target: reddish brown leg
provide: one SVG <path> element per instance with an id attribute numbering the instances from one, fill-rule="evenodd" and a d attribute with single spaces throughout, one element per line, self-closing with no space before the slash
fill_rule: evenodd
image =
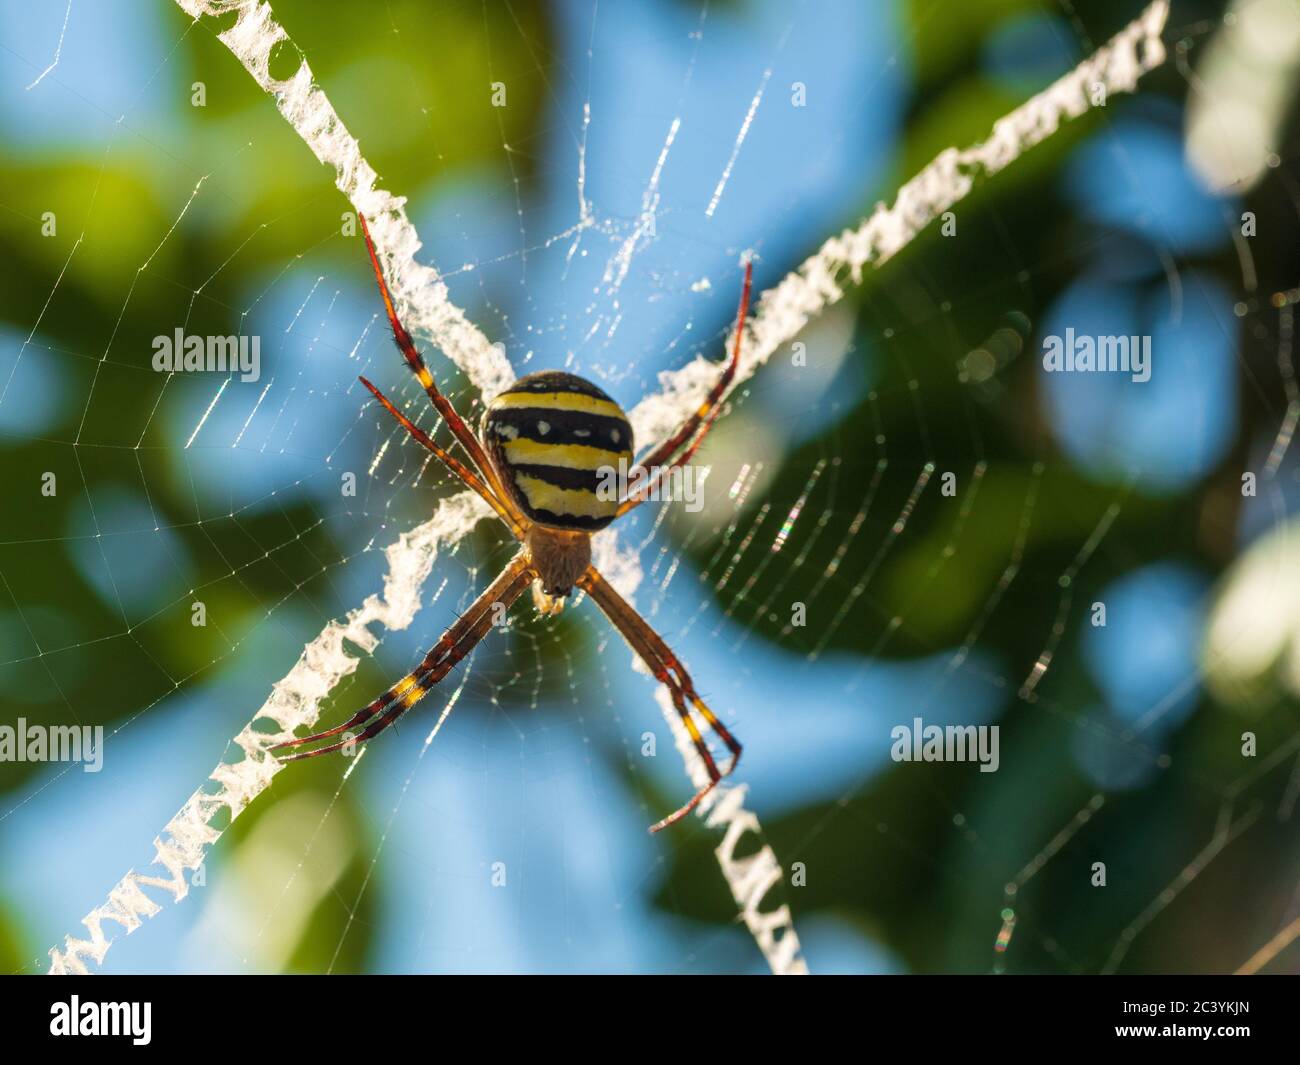
<path id="1" fill-rule="evenodd" d="M 527 556 L 521 552 L 493 583 L 447 631 L 424 658 L 419 666 L 342 724 L 310 736 L 297 738 L 275 746 L 275 750 L 300 746 L 345 733 L 369 721 L 359 734 L 320 748 L 284 757 L 282 761 L 292 761 L 329 753 L 369 739 L 385 729 L 412 707 L 479 643 L 491 628 L 494 622 L 532 582 L 535 576 Z"/>
<path id="2" fill-rule="evenodd" d="M 738 762 L 742 747 L 698 695 L 687 672 L 654 630 L 604 579 L 593 566 L 577 582 L 592 598 L 649 668 L 656 679 L 668 689 L 674 705 L 711 779 L 686 804 L 650 828 L 655 833 L 685 817 L 713 790 L 722 778 L 731 774 Z M 729 749 L 733 758 L 725 770 L 719 770 L 687 706 L 687 700 L 700 712 L 709 726 Z"/>
<path id="3" fill-rule="evenodd" d="M 661 471 L 634 495 L 623 501 L 618 508 L 617 516 L 621 516 L 648 498 L 654 485 L 670 470 L 685 464 L 699 448 L 720 411 L 720 400 L 734 379 L 738 366 L 744 327 L 748 312 L 752 283 L 752 260 L 746 264 L 731 356 L 723 372 L 701 406 L 687 420 L 676 433 L 643 459 L 638 465 L 653 472 L 657 466 Z M 690 445 L 686 452 L 675 459 L 665 469 L 664 465 L 689 441 Z"/>
<path id="4" fill-rule="evenodd" d="M 482 475 L 493 488 L 496 494 L 513 513 L 514 506 L 499 479 L 492 463 L 475 435 L 439 389 L 411 337 L 398 317 L 373 244 L 365 218 L 358 215 L 371 263 L 396 344 L 433 404 Z"/>
<path id="5" fill-rule="evenodd" d="M 506 502 L 498 499 L 494 491 L 472 471 L 452 455 L 438 445 L 422 430 L 401 413 L 385 395 L 362 375 L 359 379 L 390 415 L 398 421 L 414 439 L 440 459 L 447 468 L 466 485 L 478 493 L 493 509 L 511 529 L 517 538 L 522 540 L 526 531 Z"/>

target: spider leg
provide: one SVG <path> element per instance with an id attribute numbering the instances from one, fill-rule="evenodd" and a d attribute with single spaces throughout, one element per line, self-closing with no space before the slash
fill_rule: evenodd
<path id="1" fill-rule="evenodd" d="M 722 778 L 731 774 L 739 761 L 742 747 L 699 696 L 688 673 L 660 636 L 602 576 L 594 566 L 589 568 L 577 582 L 592 598 L 654 675 L 668 690 L 673 703 L 705 767 L 710 779 L 687 803 L 650 828 L 652 834 L 684 818 L 713 790 Z M 725 770 L 720 771 L 687 705 L 688 700 L 733 755 Z"/>
<path id="2" fill-rule="evenodd" d="M 515 508 L 500 482 L 495 469 L 478 439 L 447 398 L 441 393 L 409 333 L 398 318 L 365 218 L 358 215 L 366 246 L 395 342 L 406 361 L 434 405 L 482 475 L 491 485 L 498 496 L 513 513 Z"/>
<path id="3" fill-rule="evenodd" d="M 415 440 L 431 452 L 458 478 L 482 497 L 511 529 L 518 539 L 522 539 L 526 531 L 513 512 L 482 479 L 447 451 L 439 446 L 422 430 L 401 413 L 387 397 L 365 377 L 361 376 L 359 380 L 374 396 L 387 412 L 397 420 Z"/>
<path id="4" fill-rule="evenodd" d="M 296 738 L 275 746 L 274 750 L 295 747 L 329 738 L 370 722 L 359 734 L 320 748 L 284 757 L 283 761 L 292 761 L 329 753 L 355 743 L 366 741 L 385 729 L 417 703 L 484 638 L 498 617 L 497 605 L 506 610 L 531 583 L 535 577 L 528 557 L 522 551 L 446 632 L 424 658 L 418 667 L 339 726 L 305 737 Z"/>
<path id="5" fill-rule="evenodd" d="M 653 486 L 670 470 L 683 465 L 694 455 L 707 435 L 720 410 L 720 401 L 735 376 L 738 366 L 744 327 L 747 318 L 752 284 L 752 259 L 746 265 L 731 355 L 725 368 L 703 403 L 683 424 L 676 433 L 637 464 L 644 469 L 657 472 L 649 482 L 620 504 L 616 516 L 620 517 L 647 499 Z M 689 448 L 664 468 L 663 464 L 689 442 Z"/>

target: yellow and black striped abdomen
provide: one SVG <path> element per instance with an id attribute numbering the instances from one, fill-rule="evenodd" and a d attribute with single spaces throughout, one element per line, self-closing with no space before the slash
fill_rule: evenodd
<path id="1" fill-rule="evenodd" d="M 602 390 L 578 376 L 555 370 L 527 375 L 492 400 L 485 414 L 481 432 L 483 441 L 505 484 L 525 514 L 534 521 L 559 528 L 592 531 L 605 527 L 614 519 L 618 498 L 602 498 L 597 487 L 611 482 L 600 471 L 631 467 L 633 447 L 632 428 L 620 407 Z"/>

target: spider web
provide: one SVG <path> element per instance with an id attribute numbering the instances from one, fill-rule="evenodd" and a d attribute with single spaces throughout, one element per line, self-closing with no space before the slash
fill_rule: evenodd
<path id="1" fill-rule="evenodd" d="M 907 602 L 859 658 L 835 653 L 895 555 L 913 549 L 916 610 L 961 563 L 965 535 L 1005 489 L 973 426 L 953 523 L 917 535 L 913 516 L 937 495 L 941 465 L 897 451 L 899 405 L 924 437 L 930 431 L 922 377 L 896 407 L 867 388 L 878 451 L 865 463 L 836 437 L 836 387 L 855 383 L 825 368 L 789 405 L 790 374 L 767 381 L 799 338 L 835 369 L 855 347 L 850 316 L 832 305 L 986 179 L 1090 106 L 1091 87 L 1124 93 L 1161 60 L 1165 4 L 1154 4 L 1107 48 L 1096 51 L 1067 78 L 1012 112 L 975 148 L 947 150 L 883 205 L 784 273 L 853 211 L 765 201 L 753 191 L 769 126 L 810 18 L 804 9 L 738 28 L 707 6 L 684 17 L 652 146 L 643 121 L 609 112 L 611 42 L 638 29 L 607 9 L 580 5 L 558 62 L 522 24 L 523 66 L 483 12 L 484 70 L 510 94 L 522 83 L 561 148 L 517 141 L 509 104 L 499 111 L 497 184 L 419 195 L 386 176 L 393 152 L 364 153 L 348 131 L 363 89 L 306 66 L 320 42 L 264 4 L 184 3 L 195 22 L 164 42 L 137 87 L 139 105 L 115 121 L 80 229 L 17 350 L 5 389 L 23 387 L 23 367 L 48 358 L 80 391 L 74 431 L 42 445 L 68 462 L 66 483 L 118 479 L 134 493 L 89 493 L 76 530 L 18 526 L 6 572 L 29 550 L 73 550 L 113 614 L 102 629 L 52 643 L 39 618 L 16 610 L 32 649 L 11 656 L 15 678 L 39 673 L 56 692 L 67 664 L 105 642 L 122 654 L 121 683 L 104 686 L 119 716 L 106 741 L 110 757 L 161 712 L 184 720 L 122 759 L 136 770 L 164 758 L 173 790 L 116 783 L 123 802 L 146 806 L 112 842 L 115 855 L 140 855 L 141 825 L 165 825 L 150 872 L 128 874 L 52 956 L 56 972 L 102 963 L 113 938 L 185 896 L 233 816 L 273 802 L 204 885 L 201 914 L 149 954 L 155 968 L 356 967 L 359 935 L 391 908 L 399 915 L 380 947 L 391 968 L 726 967 L 747 965 L 739 931 L 691 925 L 694 900 L 673 900 L 684 917 L 668 922 L 641 900 L 686 845 L 638 835 L 683 791 L 664 754 L 646 757 L 652 693 L 696 783 L 702 770 L 660 690 L 628 669 L 628 655 L 588 604 L 546 623 L 518 608 L 507 632 L 489 637 L 415 720 L 350 764 L 311 767 L 292 785 L 264 751 L 282 733 L 343 715 L 404 670 L 513 553 L 474 497 L 448 491 L 445 476 L 368 405 L 354 378 L 364 372 L 428 429 L 434 423 L 394 355 L 345 212 L 367 214 L 402 313 L 459 409 L 473 413 L 515 373 L 559 365 L 594 378 L 628 407 L 642 445 L 666 435 L 712 384 L 729 327 L 741 255 L 756 254 L 761 298 L 744 343 L 740 383 L 707 451 L 706 508 L 700 517 L 652 508 L 598 544 L 598 562 L 685 658 L 710 700 L 747 743 L 746 770 L 703 813 L 732 904 L 774 971 L 803 970 L 788 874 L 825 822 L 778 854 L 756 818 L 820 796 L 848 807 L 879 748 L 800 793 L 769 795 L 776 749 L 792 760 L 820 750 L 769 720 L 809 674 L 847 704 L 895 699 L 888 721 L 936 712 L 959 686 L 972 721 L 992 712 L 988 692 L 1010 688 L 1086 736 L 1102 731 L 1126 753 L 1150 749 L 1143 735 L 1099 728 L 1043 694 L 1082 609 L 1072 590 L 1131 503 L 1132 480 L 1110 489 L 1087 536 L 1071 545 L 1023 674 L 979 649 L 1019 573 L 1052 471 L 1038 464 L 1006 511 L 1005 556 L 972 625 L 919 667 L 881 663 L 912 621 Z M 346 202 L 325 186 L 305 208 L 286 199 L 249 212 L 240 174 L 302 152 L 284 125 L 245 143 L 230 121 L 220 150 L 199 164 L 168 152 L 147 105 L 195 37 L 212 61 L 241 62 L 316 157 L 333 168 Z M 133 307 L 161 300 L 187 332 L 255 332 L 263 338 L 261 381 L 141 375 Z M 62 353 L 42 339 L 54 315 L 70 313 L 78 271 L 130 228 L 121 296 L 99 351 Z M 1235 799 L 1264 767 L 1222 789 L 1213 837 L 1194 846 L 1184 872 L 1123 927 L 1105 964 L 1113 968 L 1157 913 L 1260 816 L 1259 802 Z M 165 165 L 168 214 L 147 226 L 94 208 L 114 153 L 144 143 Z M 1106 806 L 1098 793 L 1008 880 L 994 963 L 1008 954 L 1024 892 Z M 61 794 L 87 785 L 66 769 L 28 788 L 4 819 L 39 824 Z M 217 227 L 229 252 L 210 277 L 187 274 L 177 246 Z M 158 394 L 140 422 L 113 424 L 115 394 L 138 386 Z M 700 98 L 719 91 L 731 104 L 724 152 L 700 148 L 715 133 Z M 164 649 L 200 599 L 211 611 L 186 658 Z M 863 64 L 861 116 L 897 55 L 887 48 Z M 798 585 L 815 619 L 807 633 L 772 620 Z M 746 86 L 719 62 L 713 38 L 743 39 Z M 333 913 L 316 954 L 295 944 L 315 911 Z M 175 803 L 233 733 L 219 767 L 171 821 Z M 396 73 L 386 105 L 418 122 L 426 104 L 402 99 Z M 800 453 L 791 497 L 777 491 L 785 452 Z M 182 518 L 151 502 L 179 489 L 193 510 Z M 855 157 L 812 138 L 830 171 Z M 60 84 L 58 60 L 30 71 L 43 88 Z M 441 159 L 440 127 L 430 118 L 425 150 Z M 401 56 L 410 30 L 395 13 L 390 28 Z M 663 941 L 647 947 L 634 931 L 663 928 Z M 61 695 L 64 719 L 82 721 L 74 700 Z M 356 476 L 356 495 L 340 494 L 341 475 Z M 529 183 L 562 191 L 529 200 Z M 941 333 L 951 306 L 931 308 Z M 50 877 L 24 863 L 36 888 Z M 968 830 L 972 854 L 988 845 Z"/>

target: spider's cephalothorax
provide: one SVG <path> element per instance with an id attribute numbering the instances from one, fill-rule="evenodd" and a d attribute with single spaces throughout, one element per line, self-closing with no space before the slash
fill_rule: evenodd
<path id="1" fill-rule="evenodd" d="M 276 745 L 278 749 L 300 747 L 342 735 L 337 741 L 289 756 L 290 760 L 345 750 L 382 732 L 419 701 L 499 623 L 505 612 L 531 584 L 539 610 L 555 613 L 575 586 L 586 592 L 620 632 L 659 683 L 664 685 L 709 778 L 687 803 L 650 828 L 654 832 L 683 818 L 736 766 L 742 748 L 695 689 L 687 670 L 661 637 L 605 579 L 591 560 L 591 535 L 649 498 L 646 488 L 624 491 L 633 453 L 632 429 L 622 410 L 605 392 L 579 377 L 561 371 L 526 376 L 490 402 L 484 418 L 478 438 L 441 391 L 398 316 L 364 217 L 361 227 L 386 314 L 399 350 L 464 454 L 460 458 L 437 443 L 363 376 L 360 381 L 404 430 L 490 507 L 523 546 L 498 576 L 451 625 L 415 669 L 338 726 Z M 685 465 L 703 441 L 737 372 L 752 277 L 752 266 L 746 264 L 734 342 L 726 365 L 704 400 L 676 431 L 642 459 L 641 466 L 659 473 Z M 732 753 L 730 764 L 720 771 L 702 734 L 696 714 Z"/>

